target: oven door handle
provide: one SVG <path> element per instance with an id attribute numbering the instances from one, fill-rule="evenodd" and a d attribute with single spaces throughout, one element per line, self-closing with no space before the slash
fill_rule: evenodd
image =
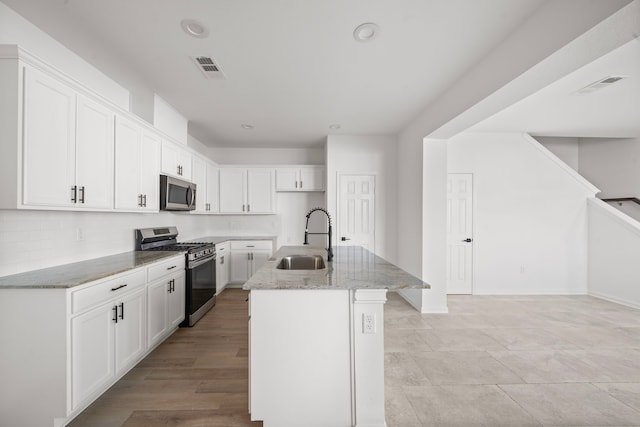
<path id="1" fill-rule="evenodd" d="M 191 262 L 187 265 L 187 269 L 193 269 L 205 263 L 210 261 L 214 261 L 215 263 L 215 256 L 216 255 L 201 259 Z"/>

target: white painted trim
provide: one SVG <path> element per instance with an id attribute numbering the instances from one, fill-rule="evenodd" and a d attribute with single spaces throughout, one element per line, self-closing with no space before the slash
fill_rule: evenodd
<path id="1" fill-rule="evenodd" d="M 449 313 L 447 305 L 443 306 L 428 306 L 423 303 L 424 298 L 425 294 L 428 290 L 413 289 L 411 290 L 398 290 L 397 293 L 400 296 L 415 309 L 422 314 L 445 314 Z M 412 292 L 410 291 L 415 291 L 416 295 L 419 295 L 419 300 L 411 297 Z"/>
<path id="2" fill-rule="evenodd" d="M 608 301 L 633 308 L 640 309 L 640 304 L 633 303 L 626 300 L 621 300 L 621 299 L 597 292 L 593 292 L 592 291 L 588 292 L 589 297 L 590 296 Z"/>
<path id="3" fill-rule="evenodd" d="M 558 167 L 570 176 L 588 191 L 593 193 L 594 195 L 600 192 L 600 190 L 588 181 L 549 150 L 533 137 L 526 133 L 521 133 L 524 140 L 539 151 L 550 160 L 555 163 Z"/>
<path id="4" fill-rule="evenodd" d="M 568 291 L 564 292 L 560 291 L 534 290 L 527 289 L 527 292 L 515 292 L 511 291 L 507 292 L 483 292 L 477 293 L 474 295 L 483 296 L 492 296 L 490 295 L 501 296 L 540 296 L 546 295 L 553 296 L 571 296 L 588 295 L 587 291 L 581 292 L 572 292 Z"/>
<path id="5" fill-rule="evenodd" d="M 627 215 L 605 202 L 597 198 L 593 197 L 587 199 L 588 205 L 600 210 L 601 212 L 609 215 L 621 225 L 628 229 L 630 231 L 640 235 L 640 222 L 631 217 Z"/>

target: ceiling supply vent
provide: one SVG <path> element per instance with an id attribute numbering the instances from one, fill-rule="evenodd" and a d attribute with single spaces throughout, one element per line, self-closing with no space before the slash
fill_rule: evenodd
<path id="1" fill-rule="evenodd" d="M 226 78 L 223 72 L 215 61 L 212 56 L 199 56 L 195 57 L 190 57 L 198 67 L 198 68 L 203 74 L 207 78 Z"/>
<path id="2" fill-rule="evenodd" d="M 610 76 L 592 83 L 578 90 L 573 93 L 579 95 L 591 93 L 600 89 L 604 88 L 621 80 L 628 76 Z"/>

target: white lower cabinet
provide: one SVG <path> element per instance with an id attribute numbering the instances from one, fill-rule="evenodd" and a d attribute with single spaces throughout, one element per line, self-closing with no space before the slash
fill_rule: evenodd
<path id="1" fill-rule="evenodd" d="M 220 294 L 224 290 L 226 286 L 229 282 L 230 274 L 230 249 L 229 242 L 223 242 L 225 243 L 215 245 L 216 251 L 216 294 Z"/>
<path id="2" fill-rule="evenodd" d="M 146 350 L 146 325 L 145 320 L 146 304 L 145 275 L 141 272 L 135 272 L 116 279 L 112 279 L 72 294 L 72 304 L 79 309 L 89 306 L 89 310 L 71 318 L 71 373 L 72 409 L 76 408 L 86 400 L 102 392 L 117 375 L 127 370 L 139 360 Z M 104 303 L 103 296 L 109 292 L 116 294 Z M 93 308 L 89 305 L 92 300 L 98 305 Z M 134 289 L 124 293 L 128 287 Z"/>
<path id="3" fill-rule="evenodd" d="M 160 342 L 184 320 L 185 314 L 185 276 L 184 269 L 180 271 L 149 284 L 148 289 L 148 338 L 149 346 L 153 347 Z"/>
<path id="4" fill-rule="evenodd" d="M 257 241 L 230 241 L 231 259 L 229 283 L 244 283 L 272 256 L 272 240 L 261 240 Z"/>
<path id="5" fill-rule="evenodd" d="M 180 254 L 139 268 L 71 288 L 0 288 L 0 326 L 0 343 L 0 379 L 0 426 L 62 426 L 68 423 L 134 366 L 161 341 L 170 335 L 185 317 L 185 290 L 184 255 Z M 24 411 L 25 395 L 37 403 L 37 410 Z M 30 316 L 24 317 L 24 309 L 29 306 Z M 165 332 L 158 334 L 152 333 L 156 327 Z M 21 320 L 16 328 L 16 318 Z"/>

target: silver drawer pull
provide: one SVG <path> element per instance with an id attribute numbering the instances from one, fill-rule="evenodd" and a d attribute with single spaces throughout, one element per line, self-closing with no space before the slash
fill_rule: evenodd
<path id="1" fill-rule="evenodd" d="M 111 288 L 111 291 L 115 291 L 125 287 L 129 285 L 126 284 L 124 284 L 117 287 L 113 288 Z"/>
<path id="2" fill-rule="evenodd" d="M 175 268 L 178 266 L 173 265 L 175 266 L 168 267 L 167 270 L 170 270 Z"/>

